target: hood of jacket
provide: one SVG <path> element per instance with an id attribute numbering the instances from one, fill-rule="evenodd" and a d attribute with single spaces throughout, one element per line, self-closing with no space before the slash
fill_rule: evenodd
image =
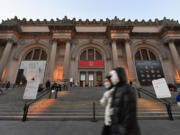
<path id="1" fill-rule="evenodd" d="M 118 81 L 117 85 L 122 85 L 127 83 L 127 78 L 126 73 L 124 69 L 125 68 L 117 67 L 119 68 L 115 68 L 114 71 L 116 71 L 117 75 L 119 79 L 119 83 Z"/>

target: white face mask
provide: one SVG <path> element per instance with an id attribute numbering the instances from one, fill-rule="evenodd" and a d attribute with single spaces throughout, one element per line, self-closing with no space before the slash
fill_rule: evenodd
<path id="1" fill-rule="evenodd" d="M 104 84 L 105 88 L 109 89 L 111 87 L 111 83 L 109 82 L 105 82 Z"/>
<path id="2" fill-rule="evenodd" d="M 114 84 L 112 85 L 117 85 L 115 84 L 119 83 L 119 79 L 117 74 L 115 70 L 112 70 L 112 72 L 111 70 L 109 74 L 111 75 L 111 79 L 110 77 L 112 83 Z"/>

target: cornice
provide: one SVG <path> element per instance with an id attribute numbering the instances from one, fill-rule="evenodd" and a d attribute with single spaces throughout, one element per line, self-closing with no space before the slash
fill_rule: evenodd
<path id="1" fill-rule="evenodd" d="M 18 24 L 23 25 L 87 25 L 91 24 L 98 25 L 118 26 L 133 26 L 144 25 L 148 26 L 161 25 L 165 26 L 168 25 L 178 25 L 180 26 L 179 22 L 176 20 L 170 19 L 166 19 L 165 16 L 162 20 L 156 19 L 153 20 L 149 19 L 148 21 L 142 20 L 137 20 L 137 19 L 133 21 L 129 19 L 130 20 L 125 20 L 125 18 L 121 19 L 120 19 L 117 17 L 116 16 L 112 19 L 111 20 L 107 18 L 106 20 L 101 19 L 99 20 L 94 19 L 92 20 L 87 19 L 85 20 L 81 20 L 83 19 L 76 20 L 76 18 L 70 19 L 65 16 L 65 17 L 61 19 L 57 18 L 55 21 L 54 19 L 48 20 L 45 19 L 41 21 L 42 20 L 36 19 L 38 20 L 33 20 L 31 19 L 27 20 L 26 18 L 20 19 L 19 19 L 15 16 L 14 18 L 5 20 L 2 20 L 2 22 L 0 25 L 14 25 Z"/>

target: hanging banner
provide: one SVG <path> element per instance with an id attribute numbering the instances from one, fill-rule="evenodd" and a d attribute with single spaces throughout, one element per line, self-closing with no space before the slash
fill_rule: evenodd
<path id="1" fill-rule="evenodd" d="M 171 96 L 171 94 L 168 87 L 165 79 L 163 78 L 155 80 L 152 81 L 152 82 L 157 98 L 170 98 Z"/>
<path id="2" fill-rule="evenodd" d="M 79 61 L 78 63 L 78 67 L 104 67 L 104 61 Z"/>
<path id="3" fill-rule="evenodd" d="M 22 61 L 21 64 L 20 69 L 23 69 L 24 70 L 23 74 L 25 77 L 27 81 L 27 83 L 24 94 L 23 99 L 36 99 L 38 89 L 39 85 L 39 84 L 43 83 L 45 69 L 46 65 L 46 61 Z"/>
<path id="4" fill-rule="evenodd" d="M 28 81 L 26 86 L 24 94 L 23 99 L 36 99 L 38 89 L 40 82 L 39 81 L 34 79 L 35 80 L 32 80 Z"/>

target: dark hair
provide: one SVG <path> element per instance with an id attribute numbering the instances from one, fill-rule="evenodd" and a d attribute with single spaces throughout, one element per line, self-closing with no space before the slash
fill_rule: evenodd
<path id="1" fill-rule="evenodd" d="M 127 83 L 127 78 L 126 73 L 124 69 L 125 68 L 120 67 L 118 67 L 114 69 L 116 72 L 118 76 L 120 82 L 119 83 L 119 84 L 123 84 Z"/>
<path id="2" fill-rule="evenodd" d="M 112 80 L 110 80 L 111 76 L 109 75 L 104 78 L 107 79 L 110 81 Z"/>

